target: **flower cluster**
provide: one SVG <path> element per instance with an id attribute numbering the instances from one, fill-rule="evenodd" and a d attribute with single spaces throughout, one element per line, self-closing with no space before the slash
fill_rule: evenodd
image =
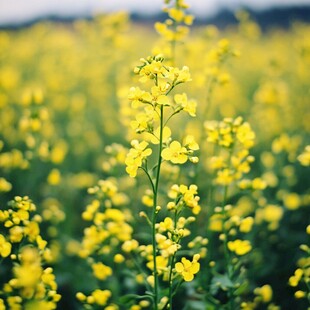
<path id="1" fill-rule="evenodd" d="M 186 112 L 191 116 L 195 116 L 196 110 L 196 102 L 188 99 L 185 93 L 174 95 L 173 99 L 167 95 L 178 85 L 191 80 L 189 71 L 187 67 L 180 69 L 165 65 L 163 57 L 156 56 L 145 59 L 141 59 L 142 65 L 136 67 L 134 71 L 140 78 L 140 82 L 144 84 L 150 81 L 155 85 L 151 87 L 151 92 L 142 90 L 138 87 L 134 87 L 130 88 L 128 98 L 130 100 L 132 108 L 141 111 L 135 116 L 135 120 L 131 122 L 131 126 L 138 134 L 142 134 L 145 140 L 141 142 L 135 139 L 131 143 L 132 147 L 128 153 L 125 161 L 127 173 L 132 177 L 135 177 L 139 168 L 147 169 L 146 160 L 152 153 L 152 149 L 148 147 L 150 143 L 154 145 L 161 144 L 161 148 L 165 145 L 161 153 L 162 159 L 178 164 L 184 164 L 188 159 L 194 162 L 198 162 L 198 158 L 192 154 L 200 148 L 195 141 L 193 136 L 189 135 L 185 137 L 182 145 L 179 141 L 171 139 L 171 129 L 167 126 L 167 122 L 176 114 L 182 111 Z M 164 118 L 164 110 L 168 110 L 169 114 Z"/>
<path id="2" fill-rule="evenodd" d="M 132 227 L 128 224 L 128 219 L 130 219 L 130 214 L 126 214 L 125 210 L 121 210 L 117 208 L 127 202 L 126 198 L 122 193 L 118 192 L 117 184 L 108 180 L 99 180 L 97 186 L 89 189 L 89 193 L 96 193 L 100 195 L 100 199 L 94 199 L 86 206 L 86 210 L 82 214 L 82 218 L 86 221 L 91 222 L 91 225 L 84 230 L 84 235 L 79 254 L 82 257 L 86 257 L 90 256 L 94 253 L 99 253 L 103 254 L 112 250 L 109 245 L 115 243 L 119 244 L 127 240 L 130 240 L 132 232 Z M 103 244 L 107 245 L 104 248 Z"/>
<path id="3" fill-rule="evenodd" d="M 132 147 L 129 151 L 126 157 L 125 163 L 127 167 L 126 168 L 127 173 L 131 176 L 129 177 L 135 177 L 137 174 L 138 168 L 142 167 L 143 162 L 146 158 L 152 154 L 152 149 L 148 148 L 147 149 L 148 143 L 144 141 L 143 140 L 140 144 L 138 140 L 132 140 L 131 143 Z"/>
<path id="4" fill-rule="evenodd" d="M 167 48 L 167 52 L 166 54 L 172 58 L 175 51 L 175 43 L 182 41 L 185 39 L 189 32 L 189 26 L 193 24 L 194 16 L 187 13 L 186 10 L 190 7 L 184 0 L 166 0 L 166 6 L 164 10 L 168 15 L 169 18 L 162 22 L 156 22 L 155 27 L 156 31 L 161 35 L 163 39 L 171 45 Z"/>
<path id="5" fill-rule="evenodd" d="M 175 141 L 171 141 L 167 146 L 162 152 L 161 154 L 164 160 L 170 161 L 175 164 L 184 164 L 189 159 L 191 162 L 196 163 L 198 162 L 198 158 L 197 156 L 193 156 L 194 151 L 195 151 L 199 150 L 199 146 L 197 142 L 195 142 L 194 137 L 190 135 L 189 135 L 185 137 L 183 141 L 183 145 L 179 143 L 181 142 Z"/>
<path id="6" fill-rule="evenodd" d="M 48 309 L 56 309 L 57 304 L 61 297 L 57 292 L 57 286 L 52 267 L 42 267 L 47 263 L 52 260 L 52 254 L 49 248 L 47 248 L 47 242 L 41 237 L 39 225 L 42 219 L 38 214 L 34 214 L 36 207 L 32 201 L 27 197 L 14 197 L 16 198 L 8 203 L 8 208 L 0 211 L 0 254 L 4 264 L 2 268 L 8 272 L 12 272 L 11 279 L 4 283 L 0 293 L 0 303 L 5 310 L 5 305 L 10 309 L 33 309 L 37 308 Z"/>
<path id="7" fill-rule="evenodd" d="M 310 145 L 307 145 L 305 148 L 304 152 L 301 153 L 298 157 L 299 162 L 304 166 L 310 166 Z"/>
<path id="8" fill-rule="evenodd" d="M 129 210 L 120 208 L 128 202 L 128 196 L 118 191 L 118 184 L 114 179 L 98 180 L 97 185 L 88 189 L 89 194 L 95 196 L 87 206 L 82 215 L 83 220 L 90 223 L 84 230 L 84 234 L 83 239 L 78 250 L 78 255 L 82 258 L 87 260 L 91 268 L 94 278 L 101 282 L 105 282 L 112 278 L 117 276 L 118 270 L 112 266 L 121 264 L 125 261 L 124 253 L 128 253 L 128 243 L 132 238 L 133 229 L 129 223 L 132 217 Z M 87 296 L 81 292 L 77 293 L 76 297 L 80 301 L 87 307 L 92 305 L 107 306 L 105 309 L 119 309 L 113 304 L 107 305 L 110 298 L 112 298 L 112 291 L 104 289 L 95 289 Z M 112 255 L 113 261 L 109 260 Z"/>
<path id="9" fill-rule="evenodd" d="M 309 288 L 310 276 L 310 249 L 308 245 L 304 244 L 300 246 L 300 249 L 304 251 L 305 255 L 299 259 L 297 263 L 298 267 L 294 272 L 294 276 L 293 274 L 289 279 L 288 282 L 290 286 L 295 288 L 299 288 L 299 289 L 295 291 L 295 298 L 299 299 L 300 298 L 306 298 L 310 301 L 310 292 Z M 306 229 L 308 236 L 310 235 L 310 225 L 308 225 Z"/>
<path id="10" fill-rule="evenodd" d="M 211 169 L 216 171 L 217 176 L 215 180 L 216 184 L 222 185 L 226 186 L 242 178 L 242 176 L 250 171 L 250 163 L 254 162 L 254 157 L 250 155 L 248 150 L 254 145 L 254 141 L 255 135 L 250 126 L 249 123 L 243 121 L 241 117 L 234 119 L 227 118 L 220 122 L 206 122 L 205 125 L 208 137 L 207 140 L 211 143 L 221 147 L 221 151 L 220 155 L 211 157 L 209 165 Z"/>
<path id="11" fill-rule="evenodd" d="M 127 147 L 126 149 L 123 145 L 116 143 L 112 143 L 112 144 L 105 147 L 105 150 L 108 156 L 107 160 L 106 157 L 102 163 L 102 167 L 103 171 L 108 172 L 113 172 L 119 166 L 124 164 L 125 162 L 126 155 L 128 152 Z"/>
<path id="12" fill-rule="evenodd" d="M 180 186 L 176 184 L 174 185 L 173 185 L 168 193 L 169 198 L 175 199 L 167 204 L 167 206 L 169 210 L 174 210 L 178 213 L 182 211 L 183 207 L 187 207 L 192 210 L 193 214 L 198 215 L 201 209 L 199 202 L 200 198 L 197 194 L 198 187 L 197 186 L 193 184 L 188 187 L 188 186 L 181 184 Z"/>

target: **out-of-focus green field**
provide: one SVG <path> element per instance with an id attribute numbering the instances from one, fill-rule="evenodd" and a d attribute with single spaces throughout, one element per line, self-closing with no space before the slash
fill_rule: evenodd
<path id="1" fill-rule="evenodd" d="M 74 295 L 81 291 L 87 295 L 96 288 L 111 290 L 110 304 L 118 304 L 119 296 L 129 293 L 144 294 L 140 283 L 134 280 L 138 273 L 125 253 L 121 253 L 121 244 L 128 238 L 120 236 L 118 241 L 101 245 L 103 261 L 113 269 L 113 275 L 107 279 L 99 280 L 92 274 L 91 259 L 80 249 L 85 228 L 91 225 L 81 217 L 87 205 L 93 203 L 94 194 L 107 207 L 120 208 L 130 228 L 127 233 L 142 244 L 147 244 L 148 224 L 138 216 L 140 211 L 150 212 L 141 200 L 147 188 L 147 178 L 139 173 L 138 178 L 132 179 L 126 174 L 124 161 L 132 139 L 137 138 L 129 124 L 136 115 L 127 97 L 130 87 L 139 85 L 133 70 L 141 58 L 164 51 L 165 44 L 152 27 L 132 23 L 124 13 L 99 16 L 90 21 L 79 20 L 69 24 L 44 22 L 16 30 L 0 30 L 0 204 L 0 236 L 13 243 L 11 228 L 23 222 L 27 226 L 27 218 L 5 226 L 7 203 L 17 196 L 29 196 L 37 207 L 36 213 L 40 215 L 40 233 L 50 249 L 47 265 L 53 267 L 59 293 L 62 297 L 58 304 L 58 309 L 80 309 L 81 305 Z M 237 25 L 221 31 L 211 25 L 192 28 L 189 37 L 176 45 L 175 67 L 189 66 L 192 80 L 178 90 L 197 101 L 197 118 L 181 116 L 172 120 L 171 127 L 175 137 L 181 139 L 186 133 L 194 136 L 200 146 L 199 165 L 173 165 L 162 168 L 162 189 L 160 203 L 164 206 L 167 201 L 165 194 L 172 183 L 197 184 L 202 210 L 191 232 L 209 239 L 205 256 L 200 262 L 202 272 L 195 290 L 213 290 L 212 294 L 225 303 L 225 287 L 214 289 L 214 277 L 224 269 L 225 262 L 219 239 L 220 230 L 214 209 L 221 204 L 221 191 L 210 163 L 219 150 L 207 141 L 207 122 L 242 116 L 255 133 L 255 144 L 249 152 L 255 159 L 244 179 L 256 179 L 267 185 L 250 188 L 236 183 L 230 187 L 227 203 L 233 206 L 229 217 L 254 218 L 253 228 L 246 235 L 253 248 L 243 263 L 247 273 L 243 280 L 246 285 L 238 298 L 248 303 L 241 309 L 255 309 L 251 302 L 261 294 L 255 288 L 270 285 L 273 292 L 272 297 L 256 303 L 258 309 L 301 309 L 307 309 L 307 298 L 294 298 L 294 292 L 300 289 L 307 292 L 306 284 L 300 282 L 297 287 L 289 286 L 289 280 L 298 266 L 304 269 L 309 281 L 309 254 L 299 249 L 301 244 L 309 244 L 310 196 L 309 155 L 304 148 L 309 145 L 310 119 L 310 25 L 294 23 L 289 30 L 271 29 L 263 34 L 255 23 L 245 18 Z M 0 239 L 0 293 L 0 300 L 17 294 L 6 290 L 5 285 L 13 276 L 13 266 L 18 259 L 4 254 L 4 241 Z M 193 286 L 184 287 L 186 297 L 175 309 L 227 309 L 190 303 Z M 122 194 L 106 194 L 103 183 L 96 188 L 97 181 L 109 179 Z M 13 244 L 11 254 L 18 254 L 25 243 L 36 241 L 21 237 L 20 244 Z M 120 267 L 112 258 L 120 253 L 126 258 Z M 208 265 L 214 261 L 219 268 L 215 271 Z M 238 232 L 231 223 L 232 236 Z M 119 309 L 141 309 L 128 306 Z M 25 309 L 10 306 L 6 309 Z M 193 298 L 204 299 L 202 294 Z"/>

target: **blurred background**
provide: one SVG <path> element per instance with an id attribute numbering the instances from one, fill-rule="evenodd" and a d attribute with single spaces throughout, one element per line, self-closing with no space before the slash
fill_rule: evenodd
<path id="1" fill-rule="evenodd" d="M 89 17 L 99 13 L 125 10 L 131 13 L 134 18 L 150 20 L 150 16 L 158 21 L 158 16 L 154 17 L 154 15 L 161 15 L 161 9 L 163 5 L 163 0 L 144 1 L 142 6 L 140 0 L 116 0 L 112 1 L 92 0 L 82 0 L 78 1 L 70 0 L 57 1 L 45 0 L 0 0 L 0 26 L 12 26 L 28 24 L 41 19 L 56 19 L 65 20 L 84 17 Z M 282 24 L 286 26 L 291 18 L 310 21 L 309 6 L 310 8 L 310 0 L 219 0 L 210 0 L 206 1 L 196 0 L 190 0 L 191 11 L 196 17 L 198 22 L 207 23 L 217 23 L 222 26 L 235 21 L 233 12 L 241 8 L 245 9 L 258 17 L 263 24 Z"/>

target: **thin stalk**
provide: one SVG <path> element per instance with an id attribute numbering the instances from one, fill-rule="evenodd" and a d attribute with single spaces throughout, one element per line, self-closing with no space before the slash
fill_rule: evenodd
<path id="1" fill-rule="evenodd" d="M 180 280 L 178 284 L 177 284 L 175 288 L 171 294 L 171 298 L 173 298 L 176 294 L 179 288 L 183 282 L 183 280 L 184 279 Z M 165 310 L 166 310 L 169 303 L 169 300 L 168 300 L 162 309 Z M 172 309 L 170 304 L 170 310 Z"/>
<path id="2" fill-rule="evenodd" d="M 211 107 L 212 99 L 213 88 L 214 82 L 215 81 L 214 77 L 213 77 L 209 79 L 207 87 L 206 96 L 206 105 L 204 110 L 202 114 L 203 118 L 203 120 L 206 120 L 208 117 L 209 111 Z"/>
<path id="3" fill-rule="evenodd" d="M 227 241 L 228 232 L 225 226 L 225 221 L 227 217 L 225 210 L 225 204 L 227 200 L 228 194 L 228 186 L 227 184 L 224 188 L 223 200 L 222 207 L 223 224 L 224 242 L 224 254 L 226 262 L 228 278 L 232 280 L 233 275 L 233 271 L 231 267 L 231 262 L 230 253 L 228 248 Z M 230 308 L 231 310 L 235 309 L 235 307 L 233 295 L 233 289 L 230 287 L 228 291 L 229 302 Z"/>
<path id="4" fill-rule="evenodd" d="M 225 207 L 228 197 L 228 191 L 229 185 L 225 185 L 224 188 L 223 198 L 222 203 L 222 215 L 223 217 L 222 221 L 223 225 L 224 243 L 224 254 L 226 262 L 226 266 L 228 278 L 232 281 L 233 274 L 233 270 L 231 265 L 231 261 L 230 252 L 228 248 L 227 242 L 228 232 L 226 228 L 225 224 L 227 217 L 226 210 L 225 212 Z M 230 310 L 234 310 L 235 308 L 235 302 L 233 296 L 233 288 L 230 287 L 228 291 Z M 233 152 L 233 146 L 230 150 L 229 159 L 229 167 L 227 168 L 230 168 L 231 159 Z"/>
<path id="5" fill-rule="evenodd" d="M 141 263 L 137 258 L 136 259 L 134 255 L 131 255 L 131 257 L 133 261 L 135 266 L 140 273 L 144 275 L 144 276 L 146 280 L 146 275 L 145 271 L 141 268 Z M 148 290 L 151 290 L 150 284 L 145 280 L 144 281 L 144 282 Z"/>
<path id="6" fill-rule="evenodd" d="M 156 235 L 156 228 L 157 210 L 156 212 L 158 193 L 159 185 L 160 173 L 162 158 L 161 156 L 163 140 L 163 128 L 164 116 L 163 105 L 161 105 L 160 108 L 160 138 L 158 156 L 158 160 L 156 176 L 154 190 L 153 206 L 152 223 L 152 235 L 153 255 L 154 277 L 154 310 L 158 310 L 158 297 L 159 285 L 156 259 L 157 251 L 157 247 L 155 235 Z"/>
<path id="7" fill-rule="evenodd" d="M 172 306 L 173 302 L 172 303 L 173 298 L 172 289 L 172 271 L 175 258 L 176 254 L 175 252 L 171 258 L 169 266 L 170 265 L 169 277 L 168 281 L 169 285 L 169 307 L 168 309 L 172 310 Z M 177 222 L 177 211 L 175 211 L 174 215 L 174 219 L 175 225 Z"/>
<path id="8" fill-rule="evenodd" d="M 212 103 L 212 97 L 215 84 L 216 80 L 214 76 L 210 78 L 208 82 L 206 94 L 206 105 L 202 115 L 205 121 L 208 117 L 208 113 L 209 114 Z M 220 69 L 224 63 L 225 63 L 227 58 L 225 56 L 220 62 L 218 66 L 218 69 Z"/>
<path id="9" fill-rule="evenodd" d="M 173 298 L 172 291 L 172 273 L 173 265 L 175 257 L 175 254 L 173 254 L 172 258 L 171 256 L 170 266 L 169 277 L 168 281 L 169 285 L 169 307 L 168 309 L 172 310 L 172 296 Z"/>
<path id="10" fill-rule="evenodd" d="M 171 42 L 171 60 L 172 66 L 175 66 L 176 58 L 176 42 L 175 37 Z"/>
<path id="11" fill-rule="evenodd" d="M 148 178 L 150 182 L 152 189 L 154 195 L 155 193 L 155 189 L 153 181 L 150 175 L 147 170 L 147 169 L 142 166 L 140 167 L 138 168 L 140 168 L 144 171 Z"/>
<path id="12" fill-rule="evenodd" d="M 184 109 L 180 109 L 180 110 L 175 111 L 169 116 L 165 122 L 164 126 L 166 126 L 166 125 L 171 118 L 178 113 Z"/>

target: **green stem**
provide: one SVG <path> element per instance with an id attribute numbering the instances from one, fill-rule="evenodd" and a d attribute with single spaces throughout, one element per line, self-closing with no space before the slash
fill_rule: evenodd
<path id="1" fill-rule="evenodd" d="M 224 253 L 226 264 L 228 278 L 232 281 L 233 274 L 233 270 L 231 265 L 231 261 L 230 252 L 228 248 L 227 242 L 228 232 L 225 226 L 226 218 L 227 220 L 227 215 L 225 209 L 225 204 L 227 200 L 228 194 L 228 186 L 227 184 L 224 188 L 223 200 L 222 205 L 223 226 L 224 242 Z M 230 287 L 228 291 L 229 303 L 230 307 L 228 308 L 231 310 L 235 309 L 233 294 L 233 288 Z"/>
<path id="2" fill-rule="evenodd" d="M 152 189 L 154 195 L 155 193 L 155 189 L 153 181 L 149 173 L 145 168 L 141 166 L 142 167 L 138 167 L 140 168 L 144 171 L 148 178 L 150 182 Z"/>
<path id="3" fill-rule="evenodd" d="M 171 298 L 173 298 L 176 294 L 179 288 L 183 282 L 183 280 L 184 279 L 180 280 L 178 284 L 177 284 L 175 288 L 171 294 Z M 167 308 L 169 304 L 169 300 L 168 300 L 162 309 L 165 310 L 170 308 L 170 310 L 172 309 L 171 306 L 171 304 L 169 308 Z"/>
<path id="4" fill-rule="evenodd" d="M 222 222 L 223 226 L 224 242 L 224 253 L 226 264 L 228 278 L 232 281 L 233 275 L 233 267 L 231 264 L 231 259 L 230 252 L 228 248 L 228 241 L 227 243 L 228 235 L 228 231 L 226 228 L 225 223 L 227 219 L 227 214 L 225 208 L 226 203 L 228 198 L 228 191 L 229 185 L 225 185 L 224 190 L 222 204 L 222 218 L 223 216 Z M 230 287 L 228 291 L 229 303 L 229 309 L 231 310 L 235 309 L 235 302 L 233 296 L 233 288 Z M 233 152 L 233 145 L 230 150 L 229 158 L 228 161 L 229 165 L 228 169 L 230 169 L 231 159 Z"/>
<path id="5" fill-rule="evenodd" d="M 133 261 L 135 266 L 140 273 L 144 275 L 144 276 L 146 280 L 146 275 L 145 271 L 141 268 L 141 261 L 139 261 L 137 257 L 136 259 L 134 255 L 131 255 L 131 257 Z M 151 286 L 149 284 L 145 279 L 144 282 L 148 290 L 151 290 Z"/>
<path id="6" fill-rule="evenodd" d="M 156 229 L 157 209 L 156 211 L 157 204 L 158 192 L 160 175 L 160 171 L 162 159 L 161 154 L 162 150 L 163 138 L 163 122 L 164 116 L 163 105 L 161 105 L 160 108 L 160 139 L 158 155 L 158 160 L 156 176 L 154 190 L 153 206 L 152 223 L 152 235 L 153 255 L 154 277 L 154 310 L 158 310 L 158 297 L 159 285 L 156 258 L 157 253 L 156 234 Z"/>
<path id="7" fill-rule="evenodd" d="M 171 42 L 171 60 L 172 66 L 175 66 L 176 58 L 176 41 L 174 38 Z M 176 31 L 175 28 L 174 31 Z"/>
<path id="8" fill-rule="evenodd" d="M 172 255 L 170 263 L 169 280 L 168 281 L 169 285 L 169 307 L 168 309 L 172 310 L 172 296 L 173 298 L 172 291 L 172 272 L 175 256 L 175 254 L 173 254 L 173 257 Z"/>
<path id="9" fill-rule="evenodd" d="M 211 108 L 212 97 L 213 91 L 213 87 L 215 79 L 214 77 L 211 77 L 208 82 L 206 94 L 206 105 L 204 110 L 202 114 L 203 118 L 203 122 L 205 120 L 207 120 L 210 108 Z"/>
<path id="10" fill-rule="evenodd" d="M 166 125 L 171 118 L 178 113 L 184 109 L 182 107 L 182 109 L 175 111 L 169 116 L 165 122 L 164 126 L 166 126 Z"/>
<path id="11" fill-rule="evenodd" d="M 210 78 L 208 82 L 206 94 L 206 106 L 204 110 L 202 115 L 205 121 L 208 117 L 208 115 L 210 111 L 212 103 L 212 99 L 213 91 L 215 86 L 214 84 L 216 83 L 216 79 L 214 76 Z M 226 61 L 226 57 L 225 57 L 221 59 L 219 63 L 218 67 L 219 71 L 220 69 L 225 62 Z"/>

